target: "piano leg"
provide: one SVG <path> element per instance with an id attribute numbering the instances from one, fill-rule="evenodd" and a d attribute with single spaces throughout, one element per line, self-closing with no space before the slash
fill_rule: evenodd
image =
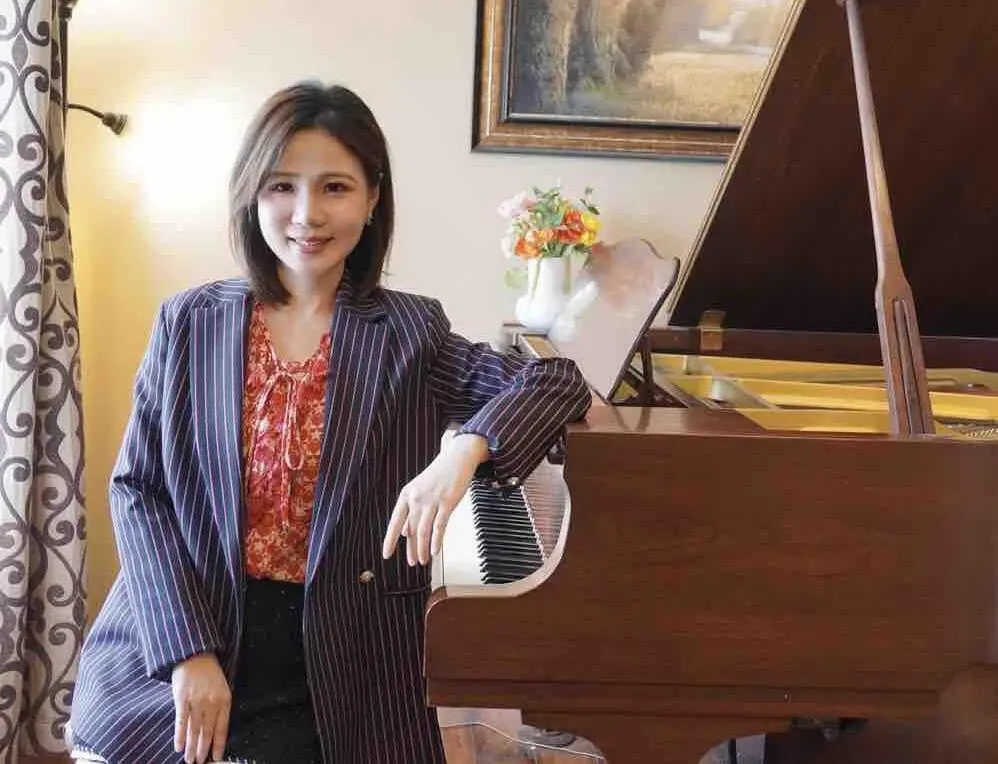
<path id="1" fill-rule="evenodd" d="M 925 762 L 924 756 L 930 749 L 926 725 L 921 726 L 914 723 L 871 721 L 861 730 L 854 733 L 847 733 L 833 740 L 828 740 L 817 730 L 797 730 L 767 735 L 765 764 L 912 764 Z"/>
<path id="2" fill-rule="evenodd" d="M 718 718 L 614 716 L 548 712 L 532 713 L 524 712 L 524 723 L 553 729 L 568 730 L 588 740 L 600 750 L 608 764 L 697 764 L 704 755 L 719 743 L 732 738 L 746 737 L 785 727 L 787 720 L 759 718 Z"/>
<path id="3" fill-rule="evenodd" d="M 872 720 L 856 734 L 845 734 L 833 740 L 826 740 L 819 732 L 797 731 L 768 735 L 766 745 L 766 764 L 927 764 L 992 764 L 998 761 L 998 667 L 981 667 L 962 673 L 942 696 L 937 715 L 922 721 L 903 722 Z"/>

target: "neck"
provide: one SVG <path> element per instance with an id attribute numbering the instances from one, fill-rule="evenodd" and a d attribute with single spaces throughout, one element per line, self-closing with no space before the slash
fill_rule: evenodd
<path id="1" fill-rule="evenodd" d="M 330 316 L 334 310 L 337 290 L 343 277 L 344 270 L 342 266 L 335 271 L 320 278 L 304 278 L 282 267 L 279 271 L 279 276 L 290 297 L 286 307 L 296 313 L 311 316 Z"/>

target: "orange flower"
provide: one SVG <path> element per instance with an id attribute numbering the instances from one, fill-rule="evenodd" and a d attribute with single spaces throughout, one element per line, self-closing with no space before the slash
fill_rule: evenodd
<path id="1" fill-rule="evenodd" d="M 518 240 L 514 251 L 519 256 L 525 259 L 531 259 L 542 256 L 544 248 L 551 242 L 555 235 L 553 231 L 548 229 L 542 230 L 533 229 L 528 231 Z"/>
<path id="2" fill-rule="evenodd" d="M 564 216 L 561 225 L 556 229 L 555 234 L 558 241 L 567 244 L 574 244 L 578 242 L 581 236 L 585 231 L 585 226 L 582 215 L 576 209 L 569 209 Z"/>
<path id="3" fill-rule="evenodd" d="M 538 257 L 540 253 L 539 249 L 535 246 L 527 241 L 527 237 L 522 237 L 517 240 L 514 251 L 517 256 L 524 259 L 533 259 Z"/>

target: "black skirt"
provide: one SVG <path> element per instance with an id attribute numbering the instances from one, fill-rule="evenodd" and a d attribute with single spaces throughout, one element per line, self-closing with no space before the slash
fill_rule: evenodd
<path id="1" fill-rule="evenodd" d="M 300 764 L 321 764 L 321 752 L 306 677 L 303 631 L 304 585 L 268 580 L 247 579 L 244 630 L 233 690 L 233 700 L 226 757 L 230 759 L 246 760 L 260 764 L 281 764 L 285 762 Z"/>

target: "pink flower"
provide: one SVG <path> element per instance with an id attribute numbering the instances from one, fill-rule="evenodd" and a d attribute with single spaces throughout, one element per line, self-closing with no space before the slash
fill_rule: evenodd
<path id="1" fill-rule="evenodd" d="M 531 203 L 527 196 L 526 192 L 520 192 L 510 199 L 503 202 L 497 209 L 498 214 L 503 217 L 510 219 L 514 219 L 519 217 L 530 209 Z"/>

